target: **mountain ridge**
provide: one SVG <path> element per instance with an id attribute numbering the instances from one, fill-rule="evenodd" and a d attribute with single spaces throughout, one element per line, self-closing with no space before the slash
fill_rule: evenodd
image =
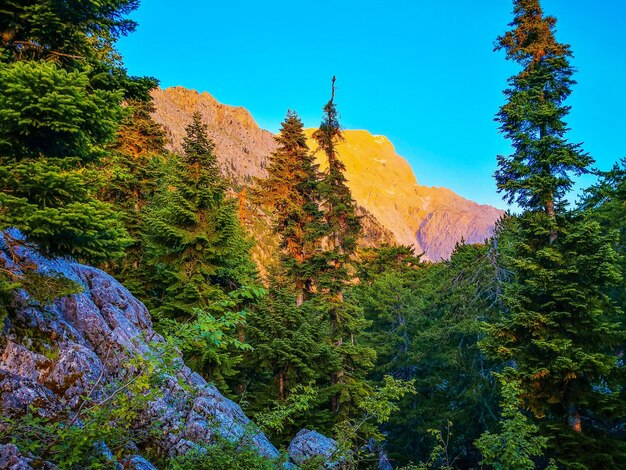
<path id="1" fill-rule="evenodd" d="M 338 145 L 338 152 L 346 168 L 346 177 L 355 201 L 385 229 L 390 232 L 398 243 L 412 246 L 417 253 L 424 253 L 424 258 L 431 261 L 449 258 L 457 242 L 463 239 L 468 243 L 479 243 L 492 236 L 495 222 L 505 213 L 499 209 L 471 201 L 444 187 L 430 187 L 419 184 L 412 167 L 406 159 L 397 154 L 392 142 L 386 136 L 373 134 L 366 130 L 343 130 L 344 140 Z M 224 174 L 239 185 L 246 186 L 256 178 L 266 177 L 266 160 L 276 148 L 273 134 L 259 127 L 251 114 L 244 107 L 224 105 L 207 92 L 201 93 L 180 87 L 153 90 L 154 109 L 153 118 L 164 127 L 169 139 L 169 149 L 179 152 L 185 126 L 190 122 L 193 112 L 198 111 L 207 125 L 209 137 L 214 141 L 219 164 Z M 310 149 L 315 152 L 316 145 L 311 138 L 314 129 L 306 129 Z M 323 159 L 320 154 L 317 161 L 324 167 Z"/>

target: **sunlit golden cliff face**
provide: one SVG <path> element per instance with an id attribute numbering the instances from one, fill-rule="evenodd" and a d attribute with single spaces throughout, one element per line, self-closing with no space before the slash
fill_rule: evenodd
<path id="1" fill-rule="evenodd" d="M 355 200 L 372 214 L 381 224 L 392 232 L 399 243 L 413 246 L 417 252 L 424 252 L 427 259 L 434 261 L 449 257 L 457 241 L 464 239 L 469 243 L 481 242 L 492 235 L 495 222 L 503 212 L 488 205 L 480 205 L 461 197 L 447 188 L 420 186 L 408 162 L 397 154 L 391 142 L 385 136 L 376 136 L 365 130 L 345 130 L 344 135 L 345 139 L 339 146 L 339 154 L 346 167 L 346 176 Z M 310 147 L 315 149 L 315 144 L 310 141 Z M 307 130 L 309 137 L 314 130 Z M 320 165 L 325 164 L 320 157 Z"/>
<path id="2" fill-rule="evenodd" d="M 364 130 L 345 130 L 345 139 L 339 146 L 339 154 L 346 167 L 346 176 L 355 201 L 376 219 L 367 223 L 376 225 L 377 221 L 400 243 L 413 246 L 418 254 L 424 251 L 426 259 L 433 261 L 448 258 L 457 242 L 463 238 L 469 243 L 481 242 L 492 234 L 494 225 L 503 212 L 493 207 L 478 204 L 463 198 L 446 188 L 420 186 L 407 160 L 398 155 L 390 141 L 385 136 L 376 136 Z M 218 157 L 224 174 L 242 185 L 248 183 L 251 177 L 264 177 L 266 159 L 276 146 L 271 133 L 260 128 L 245 109 L 221 104 L 207 93 L 200 94 L 194 91 L 177 87 L 154 91 L 155 119 L 167 129 L 172 149 L 179 150 L 185 127 L 190 121 L 193 112 L 199 111 L 208 127 L 210 136 L 215 143 Z M 324 166 L 322 155 L 318 155 L 320 166 Z M 315 150 L 316 145 L 309 140 L 310 149 Z M 306 130 L 309 137 L 314 130 Z"/>

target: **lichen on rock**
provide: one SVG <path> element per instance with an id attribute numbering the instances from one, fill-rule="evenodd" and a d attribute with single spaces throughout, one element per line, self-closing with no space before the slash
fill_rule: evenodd
<path id="1" fill-rule="evenodd" d="M 38 305 L 22 290 L 16 296 L 0 342 L 0 413 L 7 419 L 18 419 L 27 413 L 52 419 L 63 416 L 80 421 L 80 415 L 93 402 L 106 401 L 116 384 L 122 384 L 122 393 L 128 393 L 131 388 L 123 386 L 140 373 L 141 361 L 157 361 L 157 368 L 162 366 L 164 372 L 149 396 L 149 400 L 132 419 L 132 426 L 140 431 L 155 427 L 159 432 L 151 432 L 149 444 L 153 451 L 163 455 L 175 456 L 194 447 L 210 444 L 217 437 L 251 446 L 267 458 L 279 458 L 279 452 L 246 416 L 237 404 L 221 395 L 217 389 L 187 367 L 177 353 L 166 363 L 160 352 L 166 345 L 165 340 L 153 330 L 149 311 L 127 289 L 103 271 L 61 258 L 47 258 L 28 245 L 20 234 L 12 233 L 23 243 L 8 256 L 3 237 L 0 237 L 0 255 L 6 265 L 18 272 L 22 264 L 34 265 L 40 273 L 60 274 L 81 286 L 83 292 L 54 300 L 49 306 Z M 12 457 L 14 448 L 3 451 Z"/>

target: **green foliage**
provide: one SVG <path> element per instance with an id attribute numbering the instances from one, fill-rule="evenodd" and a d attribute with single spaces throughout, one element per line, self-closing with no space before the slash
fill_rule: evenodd
<path id="1" fill-rule="evenodd" d="M 56 299 L 83 292 L 82 286 L 72 281 L 57 273 L 47 274 L 42 274 L 38 272 L 28 270 L 24 270 L 20 274 L 13 276 L 13 280 L 17 283 L 17 287 L 24 290 L 29 297 L 29 301 L 33 306 L 44 307 L 48 306 Z"/>
<path id="2" fill-rule="evenodd" d="M 609 352 L 623 339 L 623 331 L 610 320 L 616 309 L 604 291 L 620 278 L 615 263 L 617 258 L 612 246 L 613 233 L 605 234 L 598 224 L 583 217 L 563 217 L 557 242 L 538 247 L 527 234 L 532 231 L 533 217 L 529 216 L 520 219 L 517 232 L 518 240 L 514 245 L 515 257 L 507 261 L 517 275 L 516 282 L 506 285 L 502 297 L 511 313 L 489 327 L 490 337 L 486 345 L 489 351 L 505 360 L 515 359 L 517 366 L 515 374 L 524 390 L 523 397 L 527 406 L 540 418 L 551 410 L 557 415 L 562 414 L 553 407 L 565 409 L 572 403 L 588 404 L 597 400 L 611 400 L 604 387 L 617 385 L 611 377 L 615 372 L 616 358 Z"/>
<path id="3" fill-rule="evenodd" d="M 401 370 L 406 364 L 407 356 L 401 353 L 407 353 L 412 341 L 412 323 L 416 320 L 415 316 L 422 303 L 423 293 L 420 288 L 418 280 L 421 276 L 421 271 L 409 265 L 410 261 L 400 261 L 395 265 L 388 261 L 389 248 L 367 250 L 365 260 L 359 267 L 359 278 L 363 281 L 346 295 L 363 308 L 367 319 L 373 323 L 366 329 L 365 339 L 370 346 L 376 350 L 377 358 L 374 376 L 378 379 L 389 372 L 399 377 L 409 377 Z"/>
<path id="4" fill-rule="evenodd" d="M 445 430 L 437 429 L 429 429 L 428 432 L 433 438 L 435 443 L 430 453 L 428 461 L 420 463 L 416 465 L 411 464 L 403 470 L 429 470 L 433 469 L 446 470 L 454 470 L 454 465 L 458 457 L 454 458 L 450 456 L 450 440 L 452 436 L 452 422 L 448 421 Z"/>
<path id="5" fill-rule="evenodd" d="M 193 309 L 193 315 L 184 322 L 166 318 L 159 319 L 159 330 L 174 342 L 184 354 L 187 364 L 193 368 L 201 370 L 208 364 L 219 370 L 221 375 L 230 376 L 236 373 L 235 366 L 243 359 L 239 353 L 251 350 L 251 346 L 238 339 L 238 329 L 246 320 L 244 313 L 227 310 L 236 306 L 236 302 L 230 302 L 224 309 L 223 313 L 217 318 L 210 313 L 201 309 Z M 232 354 L 237 354 L 233 358 Z"/>
<path id="6" fill-rule="evenodd" d="M 624 446 L 609 432 L 616 416 L 624 416 L 624 402 L 618 398 L 623 388 L 622 372 L 618 366 L 616 350 L 624 341 L 626 332 L 618 320 L 621 314 L 609 295 L 623 277 L 619 270 L 616 232 L 604 228 L 588 213 L 566 210 L 564 198 L 573 183 L 572 177 L 588 172 L 592 159 L 566 140 L 567 127 L 563 119 L 570 109 L 563 104 L 571 91 L 573 69 L 569 63 L 570 47 L 557 42 L 554 36 L 555 18 L 543 15 L 538 0 L 516 0 L 513 30 L 499 38 L 499 47 L 522 66 L 522 71 L 508 81 L 510 86 L 505 92 L 508 100 L 496 118 L 504 135 L 511 139 L 515 153 L 508 157 L 498 157 L 497 183 L 507 200 L 517 202 L 524 212 L 507 226 L 509 244 L 500 261 L 512 274 L 501 290 L 502 314 L 488 326 L 485 347 L 492 357 L 515 366 L 505 369 L 506 380 L 517 385 L 522 405 L 540 419 L 542 434 L 548 438 L 549 453 L 564 465 L 596 467 L 602 462 L 623 459 Z M 591 447 L 602 448 L 601 457 L 583 450 Z"/>
<path id="7" fill-rule="evenodd" d="M 153 120 L 149 92 L 158 82 L 148 77 L 128 77 L 114 46 L 117 39 L 136 27 L 125 16 L 138 6 L 137 0 L 7 0 L 0 9 L 0 231 L 16 226 L 44 251 L 100 263 L 148 303 L 159 329 L 184 355 L 186 362 L 225 391 L 235 384 L 242 404 L 273 439 L 287 443 L 302 426 L 335 433 L 341 445 L 335 459 L 347 468 L 373 464 L 369 439 L 382 441 L 395 463 L 422 462 L 417 469 L 489 466 L 494 469 L 555 467 L 549 456 L 566 468 L 619 467 L 626 457 L 626 445 L 620 433 L 626 411 L 622 354 L 626 338 L 623 314 L 626 296 L 626 161 L 603 174 L 575 211 L 567 211 L 565 200 L 576 176 L 588 172 L 592 159 L 566 137 L 567 99 L 574 84 L 570 48 L 554 39 L 555 18 L 543 15 L 539 0 L 515 0 L 513 27 L 495 45 L 523 69 L 508 81 L 507 100 L 496 117 L 503 135 L 512 141 L 513 154 L 499 157 L 495 180 L 506 201 L 518 204 L 523 213 L 500 222 L 493 240 L 483 245 L 458 245 L 449 261 L 426 265 L 409 247 L 393 246 L 356 250 L 361 227 L 336 146 L 342 137 L 334 89 L 314 138 L 327 166 L 319 171 L 297 114 L 288 111 L 267 167 L 269 178 L 257 181 L 252 195 L 271 222 L 279 254 L 266 264 L 268 292 L 259 285 L 250 248 L 199 113 L 186 129 L 182 156 L 165 151 L 166 132 Z M 84 397 L 78 409 L 53 418 L 39 416 L 37 409 L 19 419 L 3 416 L 0 438 L 63 468 L 102 468 L 112 465 L 98 449 L 103 441 L 120 458 L 130 440 L 149 449 L 154 429 L 136 429 L 133 423 L 167 375 L 169 350 L 155 358 L 131 357 L 119 382 Z M 8 313 L 16 289 L 23 289 L 38 307 L 80 289 L 65 278 L 43 274 L 21 262 L 8 236 L 0 264 L 0 322 Z M 163 464 L 169 468 L 282 468 L 285 459 L 269 460 L 242 443 L 218 439 Z M 496 417 L 495 376 L 501 384 L 500 420 Z M 36 330 L 24 337 L 40 339 Z"/>
<path id="8" fill-rule="evenodd" d="M 195 450 L 190 451 L 183 455 L 169 461 L 166 467 L 169 470 L 187 470 L 192 468 L 199 470 L 275 470 L 283 468 L 284 460 L 279 459 L 275 461 L 262 456 L 255 450 L 247 446 L 221 439 L 217 442 Z"/>
<path id="9" fill-rule="evenodd" d="M 291 393 L 288 398 L 283 402 L 277 402 L 273 409 L 260 412 L 255 414 L 254 419 L 256 423 L 265 434 L 269 434 L 282 433 L 285 429 L 286 425 L 290 425 L 294 424 L 294 416 L 298 416 L 307 411 L 311 408 L 311 402 L 316 398 L 316 390 L 310 385 L 297 385 L 291 389 Z"/>
<path id="10" fill-rule="evenodd" d="M 273 231 L 280 238 L 279 247 L 281 251 L 280 262 L 294 286 L 298 296 L 297 301 L 300 305 L 306 297 L 311 297 L 316 269 L 315 262 L 315 253 L 320 249 L 320 237 L 323 232 L 321 221 L 321 213 L 318 206 L 319 198 L 318 184 L 320 175 L 313 156 L 307 146 L 303 125 L 296 113 L 289 111 L 282 124 L 280 132 L 275 138 L 279 148 L 269 157 L 268 178 L 256 181 L 255 196 L 272 214 Z"/>
<path id="11" fill-rule="evenodd" d="M 324 426 L 326 430 L 332 426 L 328 410 L 327 400 L 334 391 L 328 390 L 330 375 L 340 367 L 337 354 L 331 343 L 328 318 L 317 298 L 319 274 L 325 269 L 326 259 L 318 254 L 322 251 L 321 238 L 325 231 L 320 206 L 319 184 L 321 175 L 307 146 L 303 125 L 297 114 L 289 111 L 276 138 L 278 149 L 269 157 L 268 178 L 257 180 L 253 195 L 269 212 L 274 234 L 279 240 L 279 252 L 269 270 L 269 295 L 253 310 L 247 335 L 255 350 L 251 356 L 250 383 L 246 391 L 246 399 L 251 401 L 251 409 L 260 411 L 271 408 L 274 401 L 278 400 L 278 410 L 288 406 L 296 414 L 285 429 L 277 430 L 280 437 L 287 441 L 307 419 L 315 418 L 309 425 Z M 311 383 L 315 390 L 315 403 L 304 408 L 290 407 L 293 393 L 301 383 Z"/>
<path id="12" fill-rule="evenodd" d="M 125 17 L 138 7 L 139 0 L 69 0 L 61 3 L 55 0 L 8 0 L 3 3 L 0 13 L 0 61 L 10 62 L 21 61 L 39 61 L 53 62 L 69 70 L 85 71 L 89 74 L 91 87 L 98 90 L 121 91 L 125 100 L 137 100 L 144 101 L 148 99 L 148 91 L 156 86 L 157 82 L 153 77 L 130 77 L 124 68 L 120 57 L 114 46 L 118 39 L 134 31 L 136 23 Z"/>
<path id="13" fill-rule="evenodd" d="M 123 18 L 139 6 L 138 0 L 128 0 L 82 1 L 74 0 L 60 4 L 52 0 L 6 0 L 0 13 L 0 32 L 2 32 L 2 46 L 12 51 L 17 57 L 71 59 L 66 55 L 75 55 L 85 57 L 101 54 L 111 47 L 114 41 L 119 37 L 133 31 L 136 25 L 133 21 Z"/>
<path id="14" fill-rule="evenodd" d="M 345 166 L 340 159 L 336 149 L 337 143 L 343 139 L 336 106 L 334 102 L 335 86 L 335 77 L 332 79 L 332 95 L 330 100 L 324 107 L 324 115 L 319 128 L 313 135 L 318 144 L 318 151 L 322 151 L 327 161 L 328 166 L 319 183 L 320 204 L 326 228 L 324 235 L 326 248 L 324 253 L 326 267 L 318 277 L 318 283 L 321 288 L 330 292 L 331 296 L 342 290 L 344 284 L 349 276 L 347 268 L 350 257 L 354 254 L 361 229 L 360 222 L 356 212 L 356 205 L 353 199 L 344 174 Z"/>
<path id="15" fill-rule="evenodd" d="M 358 412 L 356 404 L 370 392 L 365 379 L 366 371 L 373 366 L 375 352 L 360 343 L 359 336 L 367 325 L 360 307 L 344 297 L 343 292 L 353 276 L 352 260 L 360 227 L 354 204 L 343 173 L 345 169 L 334 148 L 341 135 L 333 96 L 324 109 L 325 116 L 320 128 L 314 135 L 329 162 L 328 172 L 320 173 L 307 146 L 302 123 L 295 113 L 288 112 L 277 138 L 278 149 L 269 159 L 267 179 L 257 181 L 254 196 L 271 214 L 273 230 L 279 241 L 280 252 L 269 273 L 269 296 L 261 302 L 250 318 L 250 327 L 246 333 L 254 349 L 245 399 L 255 411 L 267 409 L 273 400 L 285 401 L 296 385 L 313 381 L 317 399 L 310 409 L 293 421 L 294 429 L 285 429 L 282 438 L 303 424 L 328 432 L 334 423 L 344 420 Z"/>
<path id="16" fill-rule="evenodd" d="M 610 171 L 604 172 L 599 172 L 600 179 L 597 184 L 586 190 L 581 206 L 581 210 L 585 211 L 591 219 L 598 222 L 605 232 L 614 231 L 618 234 L 617 242 L 614 247 L 620 257 L 621 282 L 609 291 L 610 296 L 616 301 L 621 308 L 622 312 L 626 312 L 626 158 L 623 158 L 620 162 L 616 163 Z"/>
<path id="17" fill-rule="evenodd" d="M 106 263 L 102 266 L 137 296 L 150 303 L 150 298 L 145 295 L 151 291 L 151 277 L 146 248 L 143 238 L 147 229 L 145 225 L 145 209 L 156 193 L 159 181 L 164 175 L 172 157 L 165 149 L 165 130 L 152 119 L 150 113 L 154 110 L 151 101 L 132 101 L 126 109 L 126 115 L 117 133 L 117 137 L 108 156 L 103 160 L 101 171 L 104 175 L 104 183 L 98 194 L 98 198 L 113 205 L 120 213 L 126 229 L 133 241 L 127 248 L 124 258 Z"/>
<path id="18" fill-rule="evenodd" d="M 416 394 L 405 396 L 400 403 L 401 411 L 394 414 L 382 428 L 387 437 L 386 449 L 392 459 L 400 464 L 427 461 L 437 440 L 429 430 L 438 429 L 447 422 L 463 423 L 454 434 L 449 436 L 448 453 L 459 457 L 459 465 L 466 468 L 477 464 L 478 458 L 471 443 L 494 422 L 493 384 L 487 372 L 494 366 L 477 347 L 482 335 L 480 320 L 493 316 L 498 308 L 497 297 L 499 289 L 498 266 L 494 262 L 494 247 L 490 245 L 458 245 L 449 261 L 436 264 L 422 264 L 404 247 L 388 247 L 366 250 L 361 256 L 363 261 L 359 271 L 360 285 L 353 287 L 347 294 L 364 309 L 366 318 L 372 322 L 362 339 L 377 352 L 376 366 L 368 378 L 377 384 L 387 375 L 414 381 Z"/>
<path id="19" fill-rule="evenodd" d="M 0 64 L 0 163 L 0 228 L 5 229 L 12 226 L 20 229 L 43 249 L 52 254 L 67 254 L 91 261 L 119 257 L 126 242 L 126 235 L 114 210 L 109 206 L 94 199 L 100 176 L 89 163 L 102 154 L 104 144 L 112 138 L 119 115 L 120 93 L 92 89 L 86 74 L 79 72 L 68 72 L 51 63 L 29 62 L 19 62 L 12 64 Z"/>
<path id="20" fill-rule="evenodd" d="M 359 262 L 357 266 L 357 278 L 363 283 L 369 284 L 376 280 L 380 276 L 392 271 L 398 274 L 409 273 L 423 266 L 420 256 L 416 256 L 412 247 L 399 245 L 384 245 L 374 248 L 366 248 L 362 249 L 358 252 Z"/>
<path id="21" fill-rule="evenodd" d="M 323 152 L 328 166 L 318 183 L 319 204 L 324 224 L 322 249 L 316 257 L 315 264 L 318 268 L 314 274 L 318 293 L 315 299 L 316 307 L 323 315 L 329 326 L 329 341 L 333 348 L 338 361 L 338 367 L 328 370 L 331 374 L 331 410 L 338 415 L 337 419 L 341 420 L 352 415 L 355 410 L 355 405 L 366 392 L 367 387 L 365 379 L 368 370 L 372 368 L 375 357 L 375 351 L 360 342 L 360 335 L 368 325 L 361 308 L 349 299 L 344 297 L 344 290 L 352 278 L 353 270 L 351 265 L 361 227 L 354 202 L 344 174 L 345 168 L 339 157 L 336 149 L 338 142 L 342 139 L 341 128 L 335 103 L 335 77 L 333 76 L 331 100 L 323 107 L 324 114 L 319 129 L 312 134 L 318 145 L 318 150 Z"/>
<path id="22" fill-rule="evenodd" d="M 398 403 L 405 395 L 415 394 L 414 381 L 405 381 L 388 376 L 384 376 L 382 385 L 369 390 L 367 394 L 357 403 L 358 413 L 353 413 L 353 416 L 338 423 L 334 430 L 339 446 L 333 458 L 348 467 L 362 464 L 373 457 L 371 453 L 364 445 L 371 439 L 381 440 L 385 437 L 378 431 L 378 426 L 387 422 L 393 414 L 400 410 Z"/>
<path id="23" fill-rule="evenodd" d="M 539 0 L 515 0 L 514 19 L 510 26 L 514 28 L 498 38 L 496 50 L 505 50 L 507 60 L 513 60 L 522 66 L 523 70 L 509 80 L 509 86 L 504 93 L 508 101 L 501 108 L 495 120 L 500 123 L 500 131 L 511 140 L 515 153 L 509 156 L 498 156 L 498 169 L 494 175 L 500 192 L 504 192 L 507 201 L 516 202 L 523 208 L 533 211 L 544 211 L 549 219 L 553 217 L 554 210 L 572 185 L 571 176 L 586 173 L 593 160 L 580 150 L 580 145 L 567 142 L 565 135 L 568 129 L 564 119 L 570 110 L 563 103 L 571 93 L 571 88 L 575 83 L 572 78 L 574 71 L 568 60 L 572 56 L 569 45 L 558 43 L 554 36 L 555 18 L 543 15 Z"/>
<path id="24" fill-rule="evenodd" d="M 250 245 L 238 220 L 234 201 L 226 196 L 226 186 L 220 175 L 212 144 L 206 134 L 206 126 L 201 123 L 200 114 L 195 114 L 183 143 L 184 153 L 179 160 L 173 162 L 145 213 L 145 238 L 147 254 L 151 263 L 149 303 L 154 305 L 153 313 L 163 328 L 179 338 L 195 367 L 224 390 L 226 386 L 225 377 L 234 373 L 233 367 L 241 360 L 242 340 L 222 343 L 219 348 L 214 348 L 215 332 L 243 328 L 246 306 L 265 293 L 256 285 L 256 271 L 249 255 Z M 181 326 L 177 329 L 171 321 L 179 322 Z M 207 345 L 208 349 L 198 349 L 198 345 Z M 238 325 L 231 324 L 232 320 L 240 320 Z M 225 344 L 233 347 L 223 350 Z"/>
<path id="25" fill-rule="evenodd" d="M 113 46 L 118 37 L 133 30 L 135 24 L 123 17 L 138 6 L 135 0 L 80 1 L 76 5 L 48 0 L 44 1 L 7 1 L 0 12 L 0 205 L 0 230 L 12 226 L 19 228 L 33 241 L 52 254 L 67 254 L 91 261 L 97 261 L 119 257 L 126 242 L 126 235 L 113 208 L 94 199 L 102 176 L 91 166 L 105 154 L 105 147 L 112 140 L 121 116 L 120 100 L 133 94 L 141 96 L 141 89 L 155 84 L 151 79 L 130 80 L 122 69 Z"/>
<path id="26" fill-rule="evenodd" d="M 388 421 L 394 412 L 398 412 L 399 408 L 397 401 L 407 394 L 415 394 L 414 381 L 405 381 L 397 379 L 387 375 L 383 379 L 383 385 L 363 399 L 358 405 L 359 409 L 366 414 L 364 419 L 372 420 L 378 424 L 382 424 Z"/>
<path id="27" fill-rule="evenodd" d="M 99 429 L 100 420 L 88 421 L 86 425 L 80 426 L 74 425 L 68 426 L 37 415 L 32 412 L 15 420 L 2 418 L 3 424 L 12 434 L 0 437 L 1 440 L 14 442 L 22 452 L 38 456 L 43 462 L 44 458 L 57 463 L 60 469 L 73 469 L 82 468 L 97 469 L 108 468 L 111 464 L 105 456 L 98 452 L 98 443 L 103 438 L 111 438 Z M 115 436 L 123 441 L 131 437 L 121 432 Z"/>
<path id="28" fill-rule="evenodd" d="M 520 409 L 521 403 L 519 397 L 522 392 L 520 385 L 501 374 L 496 374 L 501 386 L 501 416 L 498 433 L 485 432 L 476 442 L 477 448 L 481 451 L 483 458 L 480 465 L 488 465 L 496 470 L 519 469 L 536 469 L 536 459 L 542 456 L 547 446 L 548 438 L 539 434 L 539 427 L 533 423 Z M 556 466 L 552 462 L 547 468 L 556 470 Z"/>
<path id="29" fill-rule="evenodd" d="M 76 157 L 82 164 L 103 155 L 103 145 L 112 140 L 121 115 L 120 102 L 122 98 L 122 92 L 93 89 L 88 71 L 67 71 L 53 63 L 31 61 L 0 65 L 0 146 L 0 154 L 9 155 L 16 161 L 43 155 L 49 158 Z"/>
<path id="30" fill-rule="evenodd" d="M 257 367 L 267 371 L 271 376 L 283 381 L 282 386 L 273 380 L 270 385 L 274 392 L 274 398 L 281 400 L 286 399 L 287 391 L 298 385 L 319 378 L 319 362 L 328 360 L 324 356 L 328 354 L 325 344 L 324 328 L 320 328 L 320 318 L 309 300 L 298 307 L 296 300 L 296 294 L 293 288 L 289 288 L 287 282 L 278 275 L 271 274 L 268 295 L 262 299 L 250 315 L 248 328 L 246 332 L 248 339 L 255 349 L 251 359 Z"/>
<path id="31" fill-rule="evenodd" d="M 292 409 L 289 421 L 280 428 L 270 433 L 282 442 L 287 443 L 302 426 L 325 426 L 328 430 L 331 422 L 327 406 L 328 392 L 323 390 L 327 385 L 327 369 L 334 359 L 333 352 L 327 341 L 328 335 L 327 325 L 311 299 L 298 306 L 296 290 L 284 274 L 276 268 L 270 270 L 268 294 L 251 310 L 246 331 L 246 339 L 254 349 L 246 358 L 244 365 L 245 375 L 248 379 L 243 399 L 247 405 L 246 409 L 256 417 L 265 420 L 267 410 Z M 316 395 L 310 399 L 307 407 L 295 407 L 291 406 L 300 394 L 302 384 L 310 384 Z"/>

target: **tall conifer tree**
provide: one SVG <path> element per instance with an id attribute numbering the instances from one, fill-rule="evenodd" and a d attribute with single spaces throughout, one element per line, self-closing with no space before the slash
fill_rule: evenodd
<path id="1" fill-rule="evenodd" d="M 151 288 L 147 285 L 150 276 L 143 237 L 146 231 L 144 216 L 146 207 L 153 198 L 171 155 L 165 149 L 166 138 L 164 129 L 153 120 L 150 113 L 154 110 L 151 100 L 147 101 L 133 100 L 128 105 L 125 118 L 117 132 L 117 136 L 108 156 L 102 161 L 102 171 L 104 175 L 105 183 L 99 193 L 99 199 L 110 203 L 121 213 L 123 222 L 133 241 L 126 250 L 125 256 L 119 260 L 105 263 L 104 269 L 113 275 L 130 290 L 145 301 L 150 301 L 146 294 Z"/>
<path id="2" fill-rule="evenodd" d="M 50 0 L 36 1 L 6 1 L 0 12 L 0 227 L 14 226 L 19 228 L 44 249 L 54 254 L 68 254 L 92 261 L 120 256 L 124 241 L 124 232 L 112 208 L 94 199 L 99 183 L 99 175 L 94 165 L 106 152 L 106 146 L 113 138 L 121 116 L 121 100 L 134 92 L 142 94 L 143 81 L 128 78 L 116 55 L 115 42 L 119 37 L 133 31 L 135 23 L 125 18 L 138 4 L 133 0 L 113 0 L 105 3 L 92 1 L 63 4 Z"/>
<path id="3" fill-rule="evenodd" d="M 221 346 L 228 344 L 224 338 L 214 338 L 215 320 L 228 318 L 227 335 L 237 337 L 237 330 L 245 320 L 242 310 L 248 301 L 260 294 L 255 282 L 256 272 L 249 254 L 250 247 L 237 217 L 237 208 L 235 200 L 227 196 L 225 183 L 222 179 L 213 148 L 199 113 L 195 113 L 187 129 L 183 144 L 184 154 L 170 168 L 147 211 L 146 218 L 148 251 L 154 263 L 151 298 L 156 307 L 152 310 L 167 332 L 179 339 L 187 358 L 197 369 L 224 386 L 224 376 L 234 373 L 233 366 L 240 359 L 237 351 L 220 351 Z M 217 350 L 212 347 L 212 342 L 216 342 Z"/>
<path id="4" fill-rule="evenodd" d="M 622 158 L 612 169 L 606 172 L 599 172 L 600 180 L 593 186 L 585 191 L 581 210 L 587 211 L 594 220 L 598 221 L 605 231 L 614 231 L 618 233 L 618 240 L 616 248 L 620 255 L 622 279 L 619 286 L 611 290 L 611 295 L 621 307 L 622 312 L 626 312 L 626 158 Z"/>
<path id="5" fill-rule="evenodd" d="M 268 294 L 259 303 L 250 315 L 246 337 L 254 348 L 252 356 L 256 384 L 252 386 L 250 392 L 255 395 L 256 406 L 262 405 L 267 407 L 275 399 L 282 401 L 287 399 L 296 386 L 320 381 L 324 368 L 319 365 L 328 361 L 328 346 L 326 342 L 327 332 L 310 300 L 300 304 L 295 301 L 299 293 L 295 291 L 291 280 L 280 265 L 271 268 L 268 282 Z M 259 386 L 258 382 L 265 382 L 268 386 Z M 254 390 L 266 389 L 264 394 Z"/>
<path id="6" fill-rule="evenodd" d="M 300 306 L 313 290 L 314 265 L 313 267 L 314 254 L 318 251 L 322 229 L 321 213 L 318 206 L 318 186 L 319 172 L 313 156 L 309 150 L 302 122 L 295 112 L 288 111 L 279 133 L 275 138 L 279 147 L 270 157 L 268 167 L 268 177 L 258 181 L 256 193 L 259 200 L 271 210 L 274 233 L 279 236 L 280 260 L 286 275 L 293 282 L 297 301 Z"/>
<path id="7" fill-rule="evenodd" d="M 95 197 L 102 180 L 97 164 L 112 139 L 121 118 L 121 101 L 125 98 L 145 96 L 148 86 L 145 80 L 128 77 L 115 50 L 115 43 L 118 38 L 133 31 L 136 24 L 125 16 L 139 5 L 135 0 L 86 1 L 24 0 L 6 0 L 0 9 L 0 230 L 15 226 L 49 254 L 71 255 L 90 262 L 115 258 L 122 255 L 127 236 L 115 210 Z M 0 265 L 0 290 L 11 295 L 15 288 L 27 285 L 14 273 Z"/>
<path id="8" fill-rule="evenodd" d="M 603 232 L 597 223 L 567 211 L 564 198 L 572 184 L 572 176 L 587 172 L 592 160 L 578 145 L 567 142 L 565 117 L 570 109 L 563 103 L 571 92 L 573 69 L 569 62 L 572 55 L 569 46 L 558 42 L 554 36 L 555 18 L 544 15 L 538 0 L 516 0 L 511 31 L 498 38 L 497 49 L 505 50 L 507 59 L 517 62 L 523 70 L 509 80 L 509 87 L 505 92 L 507 102 L 496 116 L 501 132 L 512 141 L 514 152 L 511 156 L 498 156 L 497 186 L 509 202 L 515 202 L 524 210 L 514 227 L 512 256 L 508 260 L 515 278 L 504 289 L 503 297 L 506 313 L 491 330 L 491 351 L 514 364 L 507 371 L 520 386 L 522 403 L 540 419 L 555 454 L 563 462 L 590 462 L 594 457 L 580 451 L 583 446 L 593 447 L 601 460 L 609 459 L 615 448 L 598 437 L 604 433 L 591 424 L 616 412 L 613 396 L 617 362 L 611 348 L 616 345 L 621 334 L 617 325 L 610 321 L 615 309 L 605 292 L 607 286 L 618 280 L 612 236 Z"/>
<path id="9" fill-rule="evenodd" d="M 254 365 L 254 377 L 249 392 L 254 398 L 255 406 L 267 406 L 268 395 L 272 399 L 287 400 L 293 387 L 313 381 L 320 381 L 324 368 L 319 365 L 328 362 L 328 358 L 323 356 L 328 353 L 327 332 L 312 304 L 311 298 L 314 293 L 315 265 L 316 255 L 320 248 L 321 214 L 318 205 L 318 182 L 320 175 L 313 156 L 308 147 L 302 123 L 295 112 L 288 111 L 279 133 L 275 138 L 279 148 L 269 157 L 267 178 L 258 180 L 254 193 L 257 200 L 269 209 L 273 231 L 279 242 L 279 252 L 268 276 L 269 293 L 259 304 L 251 315 L 247 334 L 251 344 L 255 349 L 251 356 L 251 361 Z"/>
<path id="10" fill-rule="evenodd" d="M 345 166 L 337 153 L 337 145 L 343 139 L 335 102 L 335 77 L 333 77 L 331 87 L 331 98 L 323 108 L 324 114 L 319 129 L 312 135 L 326 159 L 327 167 L 319 184 L 321 208 L 325 225 L 321 268 L 317 275 L 318 298 L 320 310 L 324 311 L 329 323 L 330 341 L 335 350 L 339 366 L 336 370 L 332 371 L 331 384 L 334 391 L 331 398 L 331 408 L 333 412 L 349 414 L 351 405 L 364 393 L 366 371 L 373 366 L 374 350 L 359 344 L 358 336 L 367 325 L 362 309 L 357 305 L 344 299 L 344 289 L 351 279 L 351 259 L 355 252 L 361 228 L 355 205 L 344 174 Z"/>

